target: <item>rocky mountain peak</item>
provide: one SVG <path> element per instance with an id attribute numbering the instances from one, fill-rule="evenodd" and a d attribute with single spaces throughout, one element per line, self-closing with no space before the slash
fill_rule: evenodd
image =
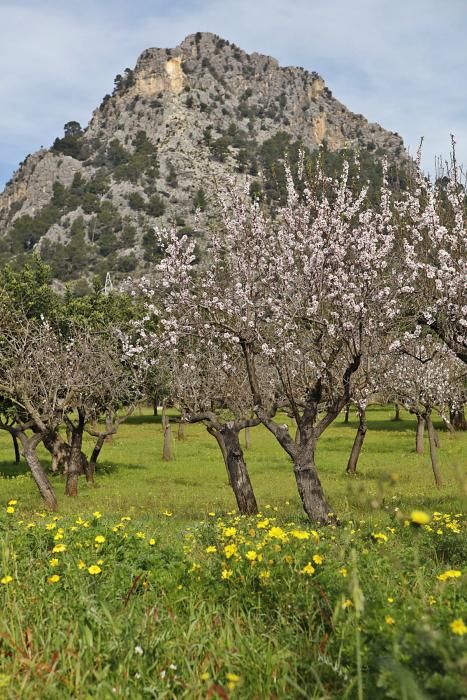
<path id="1" fill-rule="evenodd" d="M 273 203 L 281 198 L 281 182 L 271 184 L 286 150 L 295 153 L 300 145 L 312 154 L 320 146 L 336 160 L 347 149 L 360 149 L 374 165 L 382 154 L 394 161 L 404 156 L 402 138 L 350 111 L 334 97 L 319 74 L 295 67 L 281 67 L 276 59 L 257 53 L 249 54 L 214 33 L 191 33 L 175 48 L 148 48 L 140 55 L 134 68 L 116 76 L 112 94 L 106 95 L 85 129 L 75 122 L 65 125 L 65 135 L 51 146 L 26 158 L 0 197 L 0 259 L 21 258 L 36 249 L 53 267 L 57 278 L 75 280 L 85 272 L 125 273 L 142 269 L 158 257 L 158 246 L 153 234 L 154 225 L 174 224 L 183 232 L 201 236 L 212 215 L 207 174 L 233 172 L 241 180 L 251 177 L 253 194 Z M 201 224 L 195 226 L 194 209 L 202 211 Z"/>

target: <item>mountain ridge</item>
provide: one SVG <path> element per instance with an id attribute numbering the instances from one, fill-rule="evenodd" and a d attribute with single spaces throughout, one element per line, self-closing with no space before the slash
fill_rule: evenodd
<path id="1" fill-rule="evenodd" d="M 299 144 L 312 153 L 320 147 L 332 154 L 358 149 L 377 157 L 387 156 L 392 162 L 406 156 L 401 136 L 370 123 L 335 99 L 320 75 L 300 67 L 280 66 L 276 59 L 256 52 L 249 54 L 215 34 L 199 32 L 188 36 L 175 48 L 150 48 L 142 52 L 134 66 L 116 77 L 113 93 L 105 96 L 84 130 L 76 121 L 66 124 L 64 138 L 57 138 L 51 148 L 42 149 L 27 157 L 0 195 L 0 259 L 22 258 L 34 249 L 55 266 L 54 274 L 60 279 L 77 279 L 83 271 L 103 273 L 106 269 L 124 273 L 143 268 L 158 255 L 157 244 L 150 238 L 153 226 L 174 223 L 183 231 L 198 236 L 212 218 L 207 181 L 208 174 L 234 173 L 241 180 L 251 176 L 257 190 L 271 200 L 281 195 L 272 188 L 268 192 L 262 172 L 276 171 L 275 164 L 287 149 L 297 149 Z M 202 210 L 199 222 L 195 222 L 194 209 Z"/>

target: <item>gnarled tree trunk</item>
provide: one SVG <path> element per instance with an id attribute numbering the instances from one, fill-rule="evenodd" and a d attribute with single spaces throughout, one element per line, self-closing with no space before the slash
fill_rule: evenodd
<path id="1" fill-rule="evenodd" d="M 90 458 L 88 468 L 86 472 L 86 482 L 93 484 L 95 480 L 96 464 L 105 441 L 106 435 L 105 433 L 101 433 L 97 439 Z"/>
<path id="2" fill-rule="evenodd" d="M 300 447 L 298 453 L 293 462 L 293 468 L 298 490 L 304 510 L 311 521 L 326 524 L 335 521 L 334 515 L 331 515 L 332 510 L 325 497 L 318 473 L 315 463 L 315 446 L 304 449 Z"/>
<path id="3" fill-rule="evenodd" d="M 182 420 L 181 419 L 178 425 L 178 426 L 177 436 L 177 440 L 182 441 L 186 439 L 185 430 L 186 423 Z"/>
<path id="4" fill-rule="evenodd" d="M 350 406 L 348 403 L 345 407 L 344 412 L 344 424 L 348 424 L 349 422 L 350 410 Z"/>
<path id="5" fill-rule="evenodd" d="M 65 442 L 57 431 L 53 431 L 44 435 L 43 444 L 52 456 L 51 470 L 54 475 L 62 471 L 67 473 L 70 456 L 70 445 Z"/>
<path id="6" fill-rule="evenodd" d="M 67 475 L 66 479 L 65 494 L 69 496 L 77 496 L 78 490 L 78 479 L 83 470 L 82 453 L 82 445 L 85 422 L 84 414 L 78 409 L 78 421 L 76 425 L 69 424 L 71 435 L 71 445 L 69 461 Z"/>
<path id="7" fill-rule="evenodd" d="M 163 444 L 163 452 L 162 457 L 163 461 L 172 461 L 173 457 L 171 435 L 171 426 L 169 422 L 164 423 Z"/>
<path id="8" fill-rule="evenodd" d="M 401 421 L 400 412 L 400 406 L 398 402 L 395 402 L 394 404 L 395 410 L 395 414 L 393 418 L 391 419 L 394 421 Z"/>
<path id="9" fill-rule="evenodd" d="M 11 435 L 12 439 L 15 457 L 15 462 L 17 465 L 20 461 L 20 454 L 17 436 L 12 433 Z"/>
<path id="10" fill-rule="evenodd" d="M 424 416 L 426 421 L 429 440 L 431 462 L 436 486 L 439 487 L 443 486 L 443 482 L 439 466 L 437 459 L 436 450 L 436 445 L 435 432 L 429 411 Z"/>
<path id="11" fill-rule="evenodd" d="M 228 423 L 223 425 L 219 431 L 225 447 L 226 463 L 229 475 L 230 483 L 233 489 L 239 511 L 243 515 L 257 515 L 258 509 L 256 500 L 244 458 L 240 443 L 239 437 L 240 429 L 233 423 Z"/>
<path id="12" fill-rule="evenodd" d="M 352 448 L 350 458 L 349 458 L 346 470 L 347 474 L 355 474 L 357 470 L 357 464 L 364 441 L 367 430 L 366 411 L 358 408 L 359 424 Z"/>
<path id="13" fill-rule="evenodd" d="M 167 411 L 166 402 L 164 401 L 162 405 L 161 424 L 162 431 L 164 432 L 166 427 L 169 423 L 169 419 L 167 415 Z"/>
<path id="14" fill-rule="evenodd" d="M 464 411 L 464 405 L 460 408 L 452 409 L 450 411 L 450 422 L 455 431 L 467 431 L 467 422 Z"/>
<path id="15" fill-rule="evenodd" d="M 416 439 L 416 451 L 419 455 L 424 453 L 424 438 L 425 420 L 423 416 L 419 414 L 416 414 L 417 418 Z"/>
<path id="16" fill-rule="evenodd" d="M 54 490 L 37 456 L 37 447 L 42 438 L 42 434 L 35 434 L 29 439 L 26 434 L 21 431 L 16 431 L 16 436 L 20 440 L 24 456 L 36 484 L 43 500 L 47 508 L 53 511 L 58 510 L 58 505 Z"/>

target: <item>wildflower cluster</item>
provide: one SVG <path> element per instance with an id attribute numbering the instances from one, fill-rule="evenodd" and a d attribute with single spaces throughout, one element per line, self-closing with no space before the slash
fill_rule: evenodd
<path id="1" fill-rule="evenodd" d="M 361 647 L 374 688 L 394 681 L 372 660 L 396 654 L 396 662 L 413 666 L 434 657 L 450 660 L 450 675 L 456 677 L 462 639 L 467 634 L 464 571 L 455 556 L 442 560 L 432 555 L 442 538 L 437 533 L 438 525 L 460 542 L 465 541 L 465 518 L 461 513 L 451 514 L 414 512 L 386 526 L 361 520 L 311 530 L 298 521 L 283 521 L 270 509 L 254 517 L 209 515 L 204 523 L 183 530 L 174 545 L 161 542 L 161 534 L 126 516 L 116 518 L 96 513 L 74 517 L 51 516 L 42 512 L 23 518 L 20 505 L 14 503 L 15 513 L 5 513 L 0 519 L 6 545 L 0 571 L 0 602 L 4 608 L 27 609 L 38 593 L 43 601 L 67 601 L 67 606 L 48 604 L 57 629 L 71 629 L 77 619 L 81 642 L 89 638 L 93 615 L 99 620 L 97 639 L 121 629 L 134 651 L 119 663 L 130 664 L 128 682 L 147 687 L 157 678 L 157 693 L 169 688 L 174 697 L 189 685 L 193 696 L 213 695 L 218 688 L 233 697 L 253 684 L 259 670 L 229 654 L 224 657 L 221 649 L 211 656 L 208 650 L 181 667 L 173 658 L 173 635 L 190 629 L 190 640 L 178 638 L 177 645 L 192 644 L 191 635 L 204 634 L 194 645 L 201 650 L 221 643 L 222 635 L 208 631 L 241 620 L 238 632 L 242 637 L 246 619 L 253 616 L 255 629 L 275 630 L 282 644 L 289 634 L 291 645 L 298 645 L 306 628 L 315 670 L 334 688 L 335 697 L 341 696 L 355 671 L 355 630 L 358 625 Z M 429 567 L 417 570 L 416 557 L 424 546 Z M 337 673 L 332 660 L 342 655 L 343 668 Z M 290 687 L 282 687 L 282 696 L 294 696 Z M 37 625 L 40 630 L 44 623 L 37 608 Z M 0 633 L 10 634 L 0 621 Z M 193 622 L 194 609 L 200 621 Z M 423 683 L 434 682 L 427 675 Z"/>

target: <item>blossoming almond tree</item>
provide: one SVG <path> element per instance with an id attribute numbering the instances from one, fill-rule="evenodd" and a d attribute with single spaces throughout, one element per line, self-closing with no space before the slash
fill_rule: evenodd
<path id="1" fill-rule="evenodd" d="M 210 233 L 205 267 L 194 271 L 194 243 L 186 237 L 179 239 L 174 232 L 166 235 L 166 255 L 159 268 L 166 293 L 162 323 L 175 344 L 181 336 L 195 334 L 207 339 L 228 355 L 241 350 L 257 416 L 275 437 L 292 461 L 298 489 L 305 511 L 311 520 L 327 523 L 334 519 L 322 488 L 315 461 L 316 446 L 320 437 L 350 400 L 352 377 L 364 357 L 370 354 L 373 341 L 386 333 L 388 326 L 396 321 L 398 312 L 395 290 L 397 286 L 396 274 L 389 263 L 395 247 L 387 185 L 381 188 L 379 208 L 367 207 L 366 189 L 354 195 L 349 185 L 347 165 L 338 180 L 331 180 L 318 171 L 312 184 L 301 181 L 299 190 L 287 172 L 288 197 L 286 206 L 273 218 L 239 191 L 224 189 L 220 194 L 224 226 Z M 271 383 L 263 384 L 258 367 L 265 359 L 274 372 L 281 402 L 294 417 L 298 428 L 297 442 L 290 434 L 288 427 L 274 417 L 277 402 L 271 392 Z"/>
<path id="2" fill-rule="evenodd" d="M 434 331 L 463 362 L 467 364 L 467 237 L 466 218 L 467 206 L 466 183 L 462 181 L 462 174 L 455 157 L 454 139 L 451 162 L 444 177 L 439 177 L 434 183 L 418 169 L 414 171 L 415 188 L 410 190 L 397 202 L 398 230 L 403 242 L 403 271 L 406 288 L 411 294 L 411 302 L 407 309 L 416 324 L 422 325 Z"/>
<path id="3" fill-rule="evenodd" d="M 465 380 L 465 369 L 463 363 L 441 342 L 436 342 L 428 335 L 423 339 L 405 344 L 404 350 L 394 357 L 394 361 L 388 368 L 386 376 L 388 385 L 397 397 L 399 402 L 408 410 L 417 416 L 417 452 L 423 452 L 422 444 L 424 425 L 427 427 L 432 467 L 436 486 L 443 486 L 443 481 L 436 454 L 437 441 L 432 419 L 432 413 L 434 409 L 440 410 L 443 405 L 457 405 L 462 394 Z"/>

